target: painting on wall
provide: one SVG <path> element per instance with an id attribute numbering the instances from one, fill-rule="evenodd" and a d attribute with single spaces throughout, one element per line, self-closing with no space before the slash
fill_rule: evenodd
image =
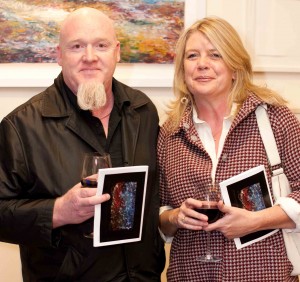
<path id="1" fill-rule="evenodd" d="M 121 54 L 122 58 L 116 69 L 114 76 L 124 83 L 134 87 L 171 87 L 173 78 L 173 61 L 176 41 L 183 28 L 190 25 L 196 20 L 206 15 L 206 0 L 120 0 L 116 1 L 106 0 L 0 0 L 0 87 L 46 87 L 53 83 L 53 79 L 58 75 L 61 70 L 60 66 L 56 63 L 56 49 L 59 24 L 69 12 L 83 6 L 95 7 L 102 10 L 115 20 L 119 39 L 122 45 Z"/>
<path id="2" fill-rule="evenodd" d="M 0 32 L 1 36 L 0 40 L 1 44 L 0 63 L 56 63 L 56 47 L 58 40 L 58 32 L 59 24 L 69 12 L 83 6 L 93 7 L 103 11 L 110 17 L 115 20 L 118 37 L 121 43 L 122 56 L 121 63 L 151 63 L 168 64 L 173 62 L 175 44 L 184 25 L 184 0 L 120 0 L 116 1 L 104 0 L 101 1 L 93 0 L 0 0 Z"/>

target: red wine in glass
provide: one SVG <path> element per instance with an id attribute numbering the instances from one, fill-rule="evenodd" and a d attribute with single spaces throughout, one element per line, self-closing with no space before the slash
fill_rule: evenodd
<path id="1" fill-rule="evenodd" d="M 194 209 L 198 212 L 204 214 L 208 217 L 208 224 L 212 223 L 216 221 L 221 217 L 221 213 L 217 206 L 217 204 L 221 199 L 220 191 L 218 185 L 214 184 L 210 184 L 205 187 L 201 187 L 202 193 L 200 197 L 199 196 L 198 198 L 196 193 L 194 197 L 199 200 L 202 201 L 202 207 L 198 209 Z M 205 255 L 203 255 L 197 258 L 198 261 L 205 262 L 205 263 L 210 262 L 218 262 L 222 260 L 220 257 L 212 255 L 211 248 L 211 244 L 210 240 L 211 232 L 207 231 L 207 244 L 206 251 Z"/>
<path id="2" fill-rule="evenodd" d="M 200 208 L 194 210 L 200 213 L 205 214 L 207 217 L 208 215 L 208 222 L 209 224 L 214 222 L 218 220 L 220 218 L 221 214 L 220 210 L 218 209 L 217 205 L 204 205 Z"/>
<path id="3" fill-rule="evenodd" d="M 98 170 L 100 169 L 107 168 L 111 167 L 111 162 L 110 155 L 106 153 L 101 154 L 96 152 L 92 153 L 89 153 L 85 154 L 83 162 L 83 164 L 81 176 L 81 183 L 83 187 L 97 188 L 97 178 Z M 86 223 L 84 227 L 84 237 L 89 238 L 93 238 L 93 219 L 89 219 Z"/>
<path id="4" fill-rule="evenodd" d="M 98 183 L 97 180 L 98 179 L 92 178 L 84 178 L 86 179 L 82 179 L 81 182 L 82 186 L 85 187 L 93 188 L 97 188 Z"/>

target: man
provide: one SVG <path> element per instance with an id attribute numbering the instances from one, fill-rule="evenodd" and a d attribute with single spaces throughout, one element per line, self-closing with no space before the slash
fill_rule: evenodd
<path id="1" fill-rule="evenodd" d="M 119 82 L 113 78 L 115 67 L 120 58 L 120 44 L 117 40 L 113 23 L 107 16 L 95 9 L 89 8 L 82 8 L 69 14 L 62 24 L 58 49 L 58 63 L 62 68 L 62 72 L 50 87 L 19 107 L 2 120 L 0 127 L 0 180 L 0 240 L 20 245 L 23 279 L 29 281 L 159 281 L 165 262 L 163 247 L 157 232 L 159 199 L 155 174 L 156 166 L 155 151 L 158 126 L 157 112 L 153 104 L 146 95 Z M 110 195 L 96 196 L 96 189 L 82 187 L 79 181 L 84 153 L 94 151 L 110 153 L 113 167 L 132 165 L 149 165 L 149 170 L 142 241 L 105 247 L 94 248 L 92 240 L 84 237 L 83 232 L 86 221 L 94 216 L 94 206 L 108 200 Z"/>

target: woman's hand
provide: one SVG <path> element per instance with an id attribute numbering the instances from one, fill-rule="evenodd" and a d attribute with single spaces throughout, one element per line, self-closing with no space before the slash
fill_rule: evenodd
<path id="1" fill-rule="evenodd" d="M 207 231 L 211 231 L 216 230 L 223 233 L 224 236 L 228 239 L 232 239 L 244 236 L 251 233 L 262 230 L 274 229 L 283 228 L 295 228 L 295 224 L 287 215 L 280 206 L 276 205 L 269 208 L 257 211 L 247 211 L 249 210 L 224 205 L 222 202 L 218 202 L 218 207 L 224 215 L 223 217 L 214 223 L 210 224 L 203 229 Z"/>
<path id="2" fill-rule="evenodd" d="M 160 228 L 163 233 L 168 236 L 173 236 L 179 228 L 183 228 L 193 230 L 201 230 L 209 224 L 207 222 L 208 218 L 206 215 L 198 213 L 193 209 L 197 208 L 201 208 L 203 202 L 190 198 L 189 198 L 183 202 L 179 208 L 164 211 L 160 216 Z"/>
<path id="3" fill-rule="evenodd" d="M 207 216 L 196 211 L 195 212 L 195 208 L 201 208 L 202 206 L 202 202 L 198 200 L 192 198 L 188 198 L 187 200 L 183 202 L 181 206 L 179 208 L 176 216 L 174 222 L 176 222 L 178 228 L 184 228 L 192 230 L 200 230 L 207 226 L 208 217 Z"/>
<path id="4" fill-rule="evenodd" d="M 219 202 L 218 205 L 219 210 L 225 215 L 216 222 L 209 225 L 203 230 L 207 231 L 211 231 L 216 230 L 223 233 L 224 236 L 228 239 L 232 239 L 244 236 L 250 233 L 257 231 L 256 229 L 255 216 L 254 212 L 239 208 L 227 206 L 222 202 Z"/>

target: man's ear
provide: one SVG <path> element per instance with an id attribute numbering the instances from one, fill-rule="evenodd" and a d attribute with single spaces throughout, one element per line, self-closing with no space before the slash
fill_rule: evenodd
<path id="1" fill-rule="evenodd" d="M 120 43 L 119 40 L 116 47 L 117 57 L 117 62 L 120 62 L 121 56 Z"/>
<path id="2" fill-rule="evenodd" d="M 56 52 L 57 62 L 61 67 L 62 60 L 62 56 L 61 47 L 59 45 L 56 47 Z"/>

